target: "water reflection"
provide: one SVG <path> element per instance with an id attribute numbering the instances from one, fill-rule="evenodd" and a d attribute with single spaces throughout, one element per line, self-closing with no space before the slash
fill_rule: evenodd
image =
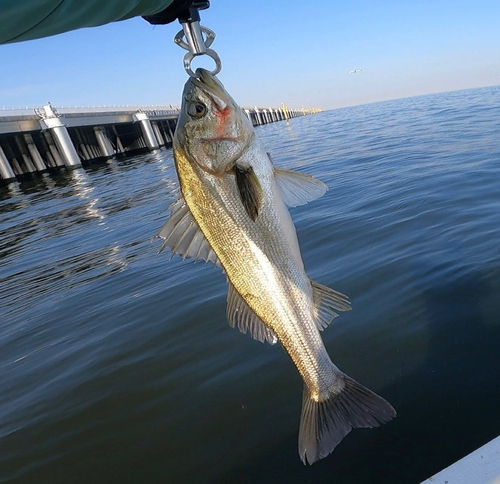
<path id="1" fill-rule="evenodd" d="M 7 184 L 7 190 L 9 195 L 13 198 L 21 196 L 21 192 L 18 181 L 11 181 L 11 182 Z"/>
<path id="2" fill-rule="evenodd" d="M 70 174 L 70 178 L 73 182 L 71 186 L 74 190 L 76 195 L 79 199 L 84 201 L 88 200 L 88 203 L 85 203 L 84 208 L 85 213 L 89 219 L 96 218 L 100 220 L 105 219 L 105 215 L 97 206 L 99 199 L 97 198 L 90 198 L 95 189 L 92 185 L 88 175 L 82 168 L 77 170 L 73 170 Z M 103 226 L 104 222 L 102 222 Z"/>

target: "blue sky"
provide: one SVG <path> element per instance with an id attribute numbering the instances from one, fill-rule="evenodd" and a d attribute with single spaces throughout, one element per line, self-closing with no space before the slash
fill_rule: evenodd
<path id="1" fill-rule="evenodd" d="M 311 107 L 326 109 L 428 93 L 500 84 L 500 1 L 398 0 L 375 1 L 299 0 L 275 1 L 212 0 L 210 9 L 202 12 L 202 24 L 214 30 L 218 36 L 212 46 L 222 58 L 223 69 L 219 77 L 240 105 Z M 182 65 L 183 51 L 171 41 L 181 25 L 151 26 L 140 17 L 99 27 L 78 30 L 48 38 L 0 46 L 0 64 L 3 68 L 0 80 L 0 108 L 41 106 L 49 100 L 54 106 L 97 105 L 178 104 L 186 76 Z M 360 73 L 348 74 L 354 68 L 363 68 Z M 196 64 L 210 67 L 212 63 L 200 61 Z"/>

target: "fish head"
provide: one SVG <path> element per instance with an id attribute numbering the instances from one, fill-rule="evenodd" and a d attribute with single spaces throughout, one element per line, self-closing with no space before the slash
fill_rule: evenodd
<path id="1" fill-rule="evenodd" d="M 207 70 L 200 68 L 196 70 L 197 78 L 191 77 L 186 83 L 183 93 L 181 111 L 177 125 L 174 141 L 174 152 L 178 150 L 182 151 L 190 163 L 196 163 L 202 169 L 211 174 L 220 175 L 232 170 L 235 162 L 247 148 L 251 145 L 254 135 L 253 125 L 243 111 L 227 92 L 221 82 Z"/>

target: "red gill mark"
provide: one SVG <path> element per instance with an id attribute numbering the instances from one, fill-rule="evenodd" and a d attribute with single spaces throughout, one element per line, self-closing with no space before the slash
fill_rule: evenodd
<path id="1" fill-rule="evenodd" d="M 230 110 L 230 106 L 228 104 L 225 108 L 216 110 L 215 115 L 219 120 L 215 130 L 216 137 L 223 138 L 227 136 L 226 129 L 227 123 L 229 119 Z"/>
<path id="2" fill-rule="evenodd" d="M 216 113 L 215 113 L 217 117 L 222 118 L 227 116 L 230 112 L 230 107 L 229 105 L 225 105 L 227 106 L 221 110 L 222 109 L 217 109 Z"/>

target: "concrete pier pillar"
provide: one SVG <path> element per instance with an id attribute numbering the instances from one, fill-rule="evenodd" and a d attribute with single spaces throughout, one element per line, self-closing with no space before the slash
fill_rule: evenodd
<path id="1" fill-rule="evenodd" d="M 125 153 L 125 148 L 122 143 L 119 137 L 117 136 L 116 140 L 117 148 L 117 152 L 120 153 Z"/>
<path id="2" fill-rule="evenodd" d="M 157 123 L 156 122 L 152 122 L 151 124 L 155 134 L 157 140 L 160 146 L 165 144 L 159 128 Z"/>
<path id="3" fill-rule="evenodd" d="M 64 160 L 65 166 L 73 168 L 81 167 L 81 162 L 66 128 L 62 123 L 57 113 L 49 103 L 41 109 L 37 110 L 37 114 L 41 117 L 40 122 L 42 129 L 47 129 L 51 131 L 54 140 Z"/>
<path id="4" fill-rule="evenodd" d="M 163 121 L 159 126 L 161 128 L 160 131 L 161 131 L 163 135 L 163 139 L 165 140 L 165 144 L 166 146 L 172 143 L 171 132 L 170 128 L 168 124 L 168 120 L 167 122 Z M 168 132 L 166 128 L 165 128 L 165 123 L 167 124 Z"/>
<path id="5" fill-rule="evenodd" d="M 36 172 L 37 170 L 30 157 L 26 148 L 24 138 L 20 135 L 14 135 L 14 139 L 18 149 L 21 155 L 22 161 L 26 172 L 31 173 Z"/>
<path id="6" fill-rule="evenodd" d="M 45 154 L 45 158 L 47 161 L 47 163 L 48 167 L 55 168 L 57 165 L 50 151 L 46 151 Z"/>
<path id="7" fill-rule="evenodd" d="M 64 166 L 64 161 L 61 156 L 55 145 L 52 137 L 50 133 L 50 132 L 47 131 L 43 133 L 49 149 L 52 156 L 57 167 L 58 166 Z"/>
<path id="8" fill-rule="evenodd" d="M 44 162 L 34 142 L 31 134 L 25 134 L 24 137 L 30 156 L 36 167 L 37 171 L 44 171 L 48 169 Z"/>
<path id="9" fill-rule="evenodd" d="M 80 156 L 84 158 L 84 160 L 89 160 L 92 158 L 86 147 L 82 142 L 79 147 L 80 149 Z"/>
<path id="10" fill-rule="evenodd" d="M 244 109 L 244 111 L 247 117 L 253 125 L 253 123 L 251 115 L 250 110 L 246 109 Z"/>
<path id="11" fill-rule="evenodd" d="M 79 157 L 74 147 L 66 127 L 61 124 L 60 126 L 52 126 L 51 130 L 54 138 L 55 143 L 63 157 L 64 162 L 66 166 L 71 167 L 81 167 L 81 162 Z M 60 123 L 59 119 L 56 120 Z"/>
<path id="12" fill-rule="evenodd" d="M 92 146 L 95 158 L 98 158 L 102 156 L 102 154 L 99 147 L 95 145 Z"/>
<path id="13" fill-rule="evenodd" d="M 112 125 L 111 128 L 115 136 L 114 140 L 115 152 L 116 154 L 120 154 L 124 153 L 125 150 L 123 145 L 121 141 L 117 130 L 115 125 Z"/>
<path id="14" fill-rule="evenodd" d="M 83 131 L 82 133 L 84 141 L 86 145 L 88 153 L 89 153 L 90 159 L 94 159 L 102 157 L 102 154 L 100 149 L 98 145 L 97 138 L 95 135 L 95 130 L 94 132 L 94 136 L 91 136 L 90 132 Z"/>
<path id="15" fill-rule="evenodd" d="M 38 148 L 39 153 L 41 154 L 46 166 L 49 168 L 55 168 L 57 165 L 50 151 L 46 138 L 47 132 L 43 133 L 41 131 L 38 139 L 39 143 Z"/>
<path id="16" fill-rule="evenodd" d="M 170 133 L 171 141 L 173 144 L 174 137 L 174 133 L 172 129 L 170 121 L 167 121 L 169 133 Z M 174 127 L 176 124 L 174 121 Z M 174 128 L 175 131 L 175 127 Z"/>
<path id="17" fill-rule="evenodd" d="M 283 116 L 285 120 L 288 120 L 289 118 L 288 110 L 286 105 L 282 104 L 281 108 L 282 110 Z"/>
<path id="18" fill-rule="evenodd" d="M 255 105 L 255 112 L 257 120 L 257 124 L 260 125 L 262 125 L 263 124 L 261 116 L 259 111 L 257 107 Z"/>
<path id="19" fill-rule="evenodd" d="M 101 157 L 102 155 L 99 148 L 97 146 L 93 145 L 89 145 L 88 148 L 92 156 L 92 159 L 95 159 Z"/>
<path id="20" fill-rule="evenodd" d="M 151 150 L 158 149 L 159 147 L 158 142 L 155 135 L 148 116 L 142 112 L 138 112 L 133 115 L 134 121 L 138 121 L 140 125 L 143 135 L 145 141 L 147 146 Z"/>
<path id="21" fill-rule="evenodd" d="M 32 162 L 30 158 L 27 154 L 21 154 L 25 170 L 28 173 L 33 173 L 37 171 L 36 168 Z"/>
<path id="22" fill-rule="evenodd" d="M 2 179 L 6 180 L 15 179 L 16 177 L 14 172 L 1 146 L 0 147 L 0 174 Z"/>
<path id="23" fill-rule="evenodd" d="M 81 158 L 88 161 L 92 159 L 93 157 L 90 150 L 90 146 L 87 143 L 86 135 L 85 137 L 83 131 L 79 129 L 75 129 L 73 133 L 77 143 L 76 147 Z"/>
<path id="24" fill-rule="evenodd" d="M 16 158 L 12 158 L 11 161 L 14 172 L 19 175 L 22 175 L 25 174 Z"/>

